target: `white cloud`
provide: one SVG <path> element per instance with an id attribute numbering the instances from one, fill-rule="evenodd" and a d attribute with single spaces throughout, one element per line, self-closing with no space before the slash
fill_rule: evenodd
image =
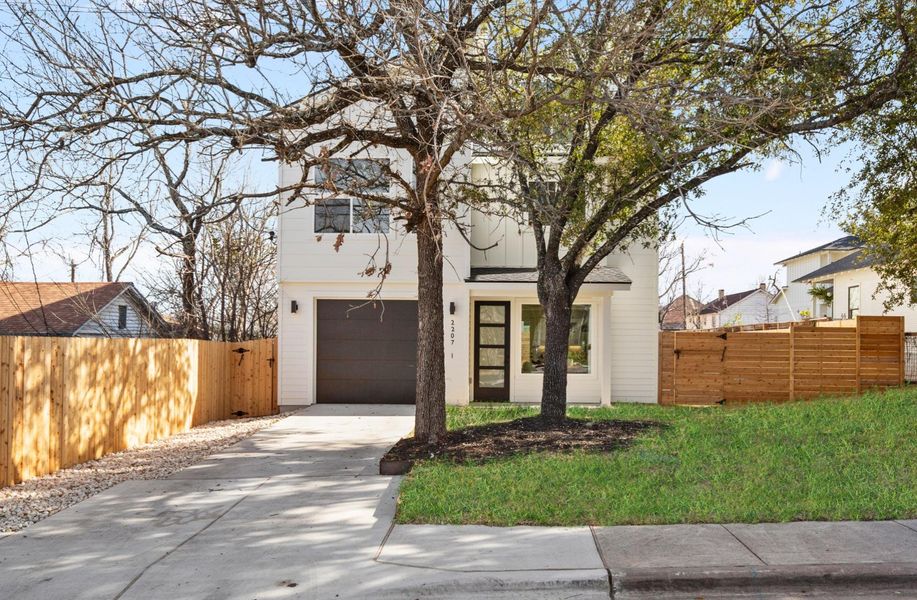
<path id="1" fill-rule="evenodd" d="M 783 161 L 776 159 L 772 159 L 766 165 L 764 174 L 765 180 L 769 182 L 777 180 L 781 175 L 784 170 L 786 165 Z"/>

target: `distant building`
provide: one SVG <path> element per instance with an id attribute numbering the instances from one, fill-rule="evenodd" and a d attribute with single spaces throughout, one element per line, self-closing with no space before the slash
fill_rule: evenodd
<path id="1" fill-rule="evenodd" d="M 849 256 L 863 247 L 861 240 L 855 236 L 845 236 L 781 260 L 774 264 L 785 266 L 787 277 L 787 284 L 775 300 L 778 305 L 786 309 L 787 320 L 799 320 L 803 318 L 814 318 L 833 317 L 833 304 L 822 301 L 812 296 L 809 292 L 812 286 L 806 278 L 825 267 Z"/>
<path id="2" fill-rule="evenodd" d="M 863 252 L 861 240 L 854 236 L 847 236 L 778 262 L 787 268 L 787 285 L 784 289 L 784 302 L 791 307 L 794 321 L 804 317 L 844 319 L 854 318 L 858 315 L 888 315 L 905 317 L 905 331 L 917 331 L 917 307 L 898 307 L 890 311 L 885 311 L 883 295 L 878 293 L 880 279 L 878 274 L 872 267 L 874 262 Z M 821 288 L 827 291 L 816 297 L 809 292 L 813 288 Z"/>
<path id="3" fill-rule="evenodd" d="M 700 329 L 700 318 L 699 313 L 704 304 L 689 295 L 682 296 L 680 295 L 666 305 L 660 306 L 660 329 L 665 330 Z"/>
<path id="4" fill-rule="evenodd" d="M 11 336 L 112 337 L 169 337 L 170 328 L 156 310 L 131 283 L 113 282 L 84 282 L 66 283 L 44 282 L 0 282 L 0 335 Z"/>
<path id="5" fill-rule="evenodd" d="M 761 283 L 758 288 L 736 293 L 726 294 L 724 289 L 719 290 L 718 297 L 704 305 L 699 312 L 700 329 L 706 329 L 738 325 L 748 325 L 772 322 L 779 322 L 779 316 L 772 308 L 773 295 L 768 292 L 765 284 Z"/>

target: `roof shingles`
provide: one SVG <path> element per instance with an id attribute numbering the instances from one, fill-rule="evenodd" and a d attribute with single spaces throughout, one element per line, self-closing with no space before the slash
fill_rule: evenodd
<path id="1" fill-rule="evenodd" d="M 63 283 L 28 282 L 0 282 L 0 335 L 71 336 L 115 298 L 130 287 L 130 283 L 111 282 Z"/>

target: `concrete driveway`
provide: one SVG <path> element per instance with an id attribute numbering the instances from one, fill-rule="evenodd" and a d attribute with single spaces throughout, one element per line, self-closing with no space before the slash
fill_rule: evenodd
<path id="1" fill-rule="evenodd" d="M 556 598 L 558 586 L 577 589 L 576 598 L 608 598 L 607 574 L 595 555 L 586 569 L 575 568 L 576 556 L 569 565 L 550 565 L 543 553 L 554 555 L 567 543 L 555 538 L 556 531 L 478 536 L 467 530 L 447 548 L 440 537 L 421 532 L 411 541 L 391 533 L 399 478 L 377 476 L 379 457 L 413 426 L 413 406 L 315 406 L 307 408 L 234 446 L 164 480 L 125 482 L 22 531 L 0 539 L 0 599 L 26 600 L 181 599 L 374 598 L 464 598 L 476 589 L 489 598 Z M 569 548 L 578 550 L 589 530 L 583 527 Z M 387 559 L 379 556 L 390 534 L 393 544 Z M 428 564 L 431 556 L 450 557 L 438 566 Z M 530 552 L 539 545 L 545 552 Z"/>
<path id="2" fill-rule="evenodd" d="M 413 428 L 412 406 L 343 406 L 321 405 L 304 410 L 212 457 L 165 480 L 125 482 L 19 533 L 0 539 L 0 598 L 32 599 L 269 598 L 293 597 L 328 598 L 349 590 L 358 597 L 362 586 L 379 584 L 378 577 L 363 578 L 357 564 L 370 565 L 391 524 L 397 480 L 378 476 L 378 459 L 389 446 Z"/>

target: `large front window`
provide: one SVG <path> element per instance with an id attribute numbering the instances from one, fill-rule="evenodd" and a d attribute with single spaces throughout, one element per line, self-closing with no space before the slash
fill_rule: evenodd
<path id="1" fill-rule="evenodd" d="M 546 323 L 542 307 L 537 304 L 522 306 L 521 361 L 522 373 L 542 373 L 544 369 L 544 358 L 546 338 Z M 589 325 L 590 307 L 586 305 L 574 305 L 572 309 L 571 322 L 568 345 L 568 372 L 573 374 L 590 373 L 590 360 Z"/>

